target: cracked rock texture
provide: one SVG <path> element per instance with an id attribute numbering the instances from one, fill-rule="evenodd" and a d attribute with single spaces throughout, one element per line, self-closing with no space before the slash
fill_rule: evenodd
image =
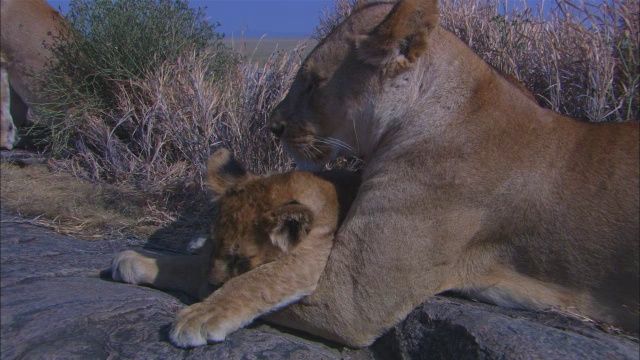
<path id="1" fill-rule="evenodd" d="M 114 254 L 128 247 L 125 241 L 111 240 L 88 241 L 58 235 L 46 229 L 22 223 L 16 218 L 1 211 L 1 359 L 41 359 L 45 358 L 86 359 L 419 359 L 639 359 L 639 348 L 637 340 L 609 334 L 577 320 L 550 313 L 534 313 L 510 310 L 450 297 L 436 296 L 413 311 L 404 322 L 392 329 L 368 349 L 350 349 L 286 329 L 272 327 L 259 322 L 230 336 L 225 342 L 189 350 L 176 349 L 168 341 L 167 335 L 174 313 L 184 305 L 185 297 L 148 288 L 111 282 L 107 271 Z"/>

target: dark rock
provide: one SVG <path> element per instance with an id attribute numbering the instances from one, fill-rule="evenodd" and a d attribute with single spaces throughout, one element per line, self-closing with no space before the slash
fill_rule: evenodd
<path id="1" fill-rule="evenodd" d="M 87 241 L 57 235 L 47 229 L 23 223 L 2 212 L 1 239 L 1 359 L 39 359 L 44 358 L 87 359 L 119 358 L 128 359 L 436 359 L 638 359 L 638 343 L 625 337 L 611 335 L 578 320 L 551 313 L 537 313 L 509 310 L 455 298 L 437 296 L 413 311 L 404 322 L 393 328 L 368 349 L 353 350 L 296 332 L 269 326 L 259 322 L 230 336 L 225 342 L 189 350 L 178 349 L 168 342 L 167 334 L 175 312 L 186 305 L 174 295 L 148 288 L 111 282 L 107 273 L 112 256 L 126 247 L 126 241 L 109 240 Z"/>
<path id="2" fill-rule="evenodd" d="M 234 333 L 224 343 L 188 350 L 177 349 L 168 342 L 168 329 L 176 311 L 185 305 L 172 295 L 149 288 L 113 282 L 100 277 L 100 273 L 109 267 L 113 255 L 123 249 L 123 244 L 116 241 L 86 241 L 58 235 L 40 227 L 12 222 L 12 218 L 2 212 L 1 242 L 1 319 L 2 359 L 32 359 L 53 358 L 76 359 L 177 359 L 341 359 L 340 351 L 316 342 L 290 335 L 261 324 Z"/>
<path id="3" fill-rule="evenodd" d="M 37 152 L 15 149 L 10 151 L 8 150 L 4 150 L 0 151 L 0 162 L 5 162 L 17 165 L 21 167 L 32 165 L 40 165 L 45 163 L 47 159 L 43 154 Z"/>
<path id="4" fill-rule="evenodd" d="M 639 347 L 637 342 L 626 337 L 609 334 L 595 327 L 575 318 L 566 317 L 556 313 L 531 312 L 505 309 L 490 305 L 449 297 L 436 296 L 415 309 L 405 320 L 381 338 L 372 346 L 379 354 L 392 349 L 393 355 L 385 358 L 437 359 L 639 359 Z"/>

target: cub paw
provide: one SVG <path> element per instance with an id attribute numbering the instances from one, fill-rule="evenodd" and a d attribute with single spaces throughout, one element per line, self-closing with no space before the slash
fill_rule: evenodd
<path id="1" fill-rule="evenodd" d="M 142 255 L 132 250 L 127 250 L 117 254 L 112 261 L 111 267 L 112 273 L 112 279 L 116 281 L 139 285 L 148 284 L 148 272 L 150 271 L 148 261 L 149 260 Z"/>
<path id="2" fill-rule="evenodd" d="M 175 345 L 182 348 L 190 348 L 205 345 L 209 342 L 219 342 L 224 341 L 227 335 L 239 328 L 241 324 L 234 324 L 233 321 L 225 321 L 225 316 L 213 305 L 205 302 L 192 305 L 179 311 L 173 324 L 170 333 L 170 341 Z"/>

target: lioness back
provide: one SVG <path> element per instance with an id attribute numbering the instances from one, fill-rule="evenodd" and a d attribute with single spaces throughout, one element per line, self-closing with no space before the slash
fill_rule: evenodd
<path id="1" fill-rule="evenodd" d="M 0 0 L 0 51 L 2 59 L 1 68 L 3 79 L 1 90 L 3 94 L 1 108 L 2 124 L 0 138 L 2 147 L 8 149 L 12 148 L 17 140 L 16 128 L 24 125 L 27 119 L 27 106 L 44 101 L 39 91 L 36 79 L 32 75 L 42 71 L 51 55 L 51 50 L 46 47 L 52 45 L 53 37 L 58 36 L 63 27 L 62 16 L 43 0 Z M 9 96 L 10 91 L 15 92 L 14 96 Z"/>

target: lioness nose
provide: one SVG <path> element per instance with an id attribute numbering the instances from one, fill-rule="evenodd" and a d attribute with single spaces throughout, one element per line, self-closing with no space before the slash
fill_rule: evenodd
<path id="1" fill-rule="evenodd" d="M 273 122 L 269 127 L 271 132 L 278 138 L 280 138 L 282 135 L 285 129 L 285 124 L 282 122 Z"/>

